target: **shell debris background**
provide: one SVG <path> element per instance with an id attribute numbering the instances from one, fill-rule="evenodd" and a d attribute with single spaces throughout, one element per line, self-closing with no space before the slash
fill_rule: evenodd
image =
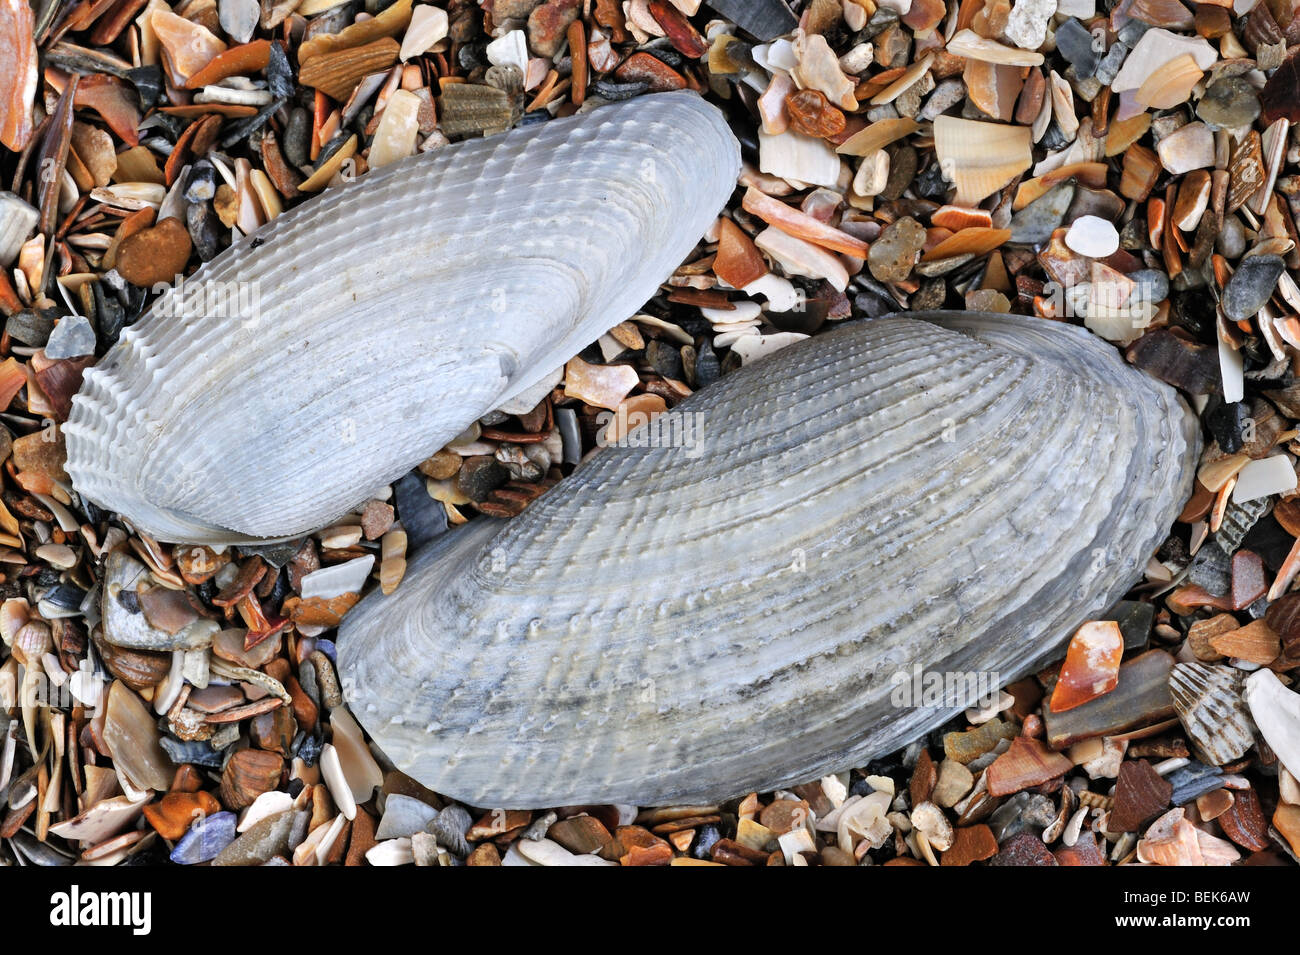
<path id="1" fill-rule="evenodd" d="M 1057 3 L 783 0 L 400 0 L 362 5 L 224 0 L 30 4 L 0 1 L 0 484 L 0 863 L 551 865 L 603 860 L 628 865 L 1295 863 L 1300 856 L 1300 784 L 1284 769 L 1300 658 L 1296 353 L 1300 346 L 1297 229 L 1298 20 L 1285 4 Z M 1125 646 L 1113 689 L 1054 714 L 1059 659 L 888 754 L 774 790 L 679 806 L 599 805 L 530 810 L 464 805 L 401 774 L 350 717 L 335 664 L 338 629 L 373 589 L 401 600 L 418 562 L 449 528 L 519 518 L 566 484 L 601 443 L 636 444 L 698 391 L 701 403 L 745 366 L 814 345 L 844 320 L 939 308 L 1013 313 L 1090 330 L 1144 373 L 1180 390 L 1199 417 L 1203 448 L 1192 493 L 1125 598 L 1086 623 L 1118 624 Z M 428 449 L 396 447 L 415 468 L 379 474 L 286 542 L 223 546 L 211 536 L 214 514 L 166 534 L 81 495 L 63 431 L 87 370 L 141 334 L 164 289 L 222 256 L 266 242 L 315 195 L 328 204 L 460 143 L 490 152 L 574 115 L 598 125 L 611 102 L 649 110 L 669 91 L 716 105 L 741 147 L 741 168 L 725 210 L 710 209 L 637 301 L 621 302 L 512 397 L 500 392 Z M 207 385 L 206 396 L 249 397 L 247 382 L 272 375 L 289 401 L 320 384 L 266 353 Z M 355 257 L 415 204 L 314 252 L 319 269 Z M 376 840 L 392 794 L 423 802 L 428 831 Z M 594 211 L 540 156 L 532 187 L 573 216 Z M 241 507 L 266 510 L 282 474 L 236 489 Z M 390 370 L 354 360 L 351 383 L 378 396 Z M 478 292 L 487 295 L 521 229 L 479 267 Z M 157 343 L 150 362 L 209 340 L 198 328 Z M 468 314 L 457 327 L 470 347 L 489 336 L 487 315 Z M 385 333 L 341 324 L 333 344 L 349 349 Z M 182 446 L 169 446 L 137 480 L 156 480 Z M 109 567 L 131 570 L 133 585 L 105 595 Z M 952 129 L 976 129 L 986 147 L 950 146 Z M 288 419 L 274 412 L 246 425 L 274 435 Z M 210 416 L 193 433 L 200 449 L 222 431 Z M 239 454 L 286 454 L 273 438 Z M 201 808 L 214 824 L 179 830 Z M 244 328 L 255 350 L 272 328 Z M 361 281 L 362 292 L 385 292 L 383 276 Z M 683 168 L 702 178 L 703 154 Z"/>

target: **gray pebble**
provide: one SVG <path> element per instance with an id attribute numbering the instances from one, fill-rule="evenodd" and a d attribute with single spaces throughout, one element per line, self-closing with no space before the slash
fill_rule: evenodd
<path id="1" fill-rule="evenodd" d="M 79 315 L 69 315 L 60 319 L 51 332 L 45 348 L 46 357 L 53 359 L 67 359 L 93 355 L 96 344 L 95 333 L 88 319 Z"/>
<path id="2" fill-rule="evenodd" d="M 1270 298 L 1286 265 L 1280 256 L 1263 254 L 1251 256 L 1241 260 L 1225 287 L 1222 302 L 1224 313 L 1235 322 L 1254 317 Z"/>

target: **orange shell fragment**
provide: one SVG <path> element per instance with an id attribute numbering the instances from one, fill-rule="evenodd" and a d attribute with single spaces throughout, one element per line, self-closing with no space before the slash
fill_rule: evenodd
<path id="1" fill-rule="evenodd" d="M 719 220 L 719 244 L 713 267 L 716 275 L 733 288 L 743 288 L 768 273 L 768 268 L 763 257 L 750 237 L 731 219 L 724 217 Z"/>
<path id="2" fill-rule="evenodd" d="M 12 151 L 19 152 L 24 149 L 33 132 L 32 109 L 39 78 L 36 47 L 33 37 L 33 11 L 27 0 L 0 0 L 0 143 Z"/>
<path id="3" fill-rule="evenodd" d="M 252 74 L 265 69 L 269 62 L 271 45 L 269 40 L 259 39 L 245 44 L 233 47 L 218 54 L 203 67 L 189 77 L 188 88 L 195 89 L 218 83 L 232 76 Z"/>
<path id="4" fill-rule="evenodd" d="M 1120 664 L 1124 648 L 1124 641 L 1118 623 L 1111 621 L 1090 621 L 1081 626 L 1071 640 L 1050 704 L 1053 713 L 1065 712 L 1112 691 L 1118 683 Z"/>

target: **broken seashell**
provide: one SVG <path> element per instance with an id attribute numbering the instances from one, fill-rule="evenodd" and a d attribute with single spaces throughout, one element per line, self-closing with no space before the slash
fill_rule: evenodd
<path id="1" fill-rule="evenodd" d="M 1028 67 L 1041 65 L 1044 61 L 1043 55 L 1036 51 L 1011 47 L 980 36 L 968 28 L 959 31 L 947 44 L 947 52 L 953 55 L 1001 65 Z"/>
<path id="2" fill-rule="evenodd" d="M 973 206 L 1009 183 L 1020 173 L 1029 167 L 1032 161 L 1030 131 L 1027 127 L 998 125 L 943 115 L 934 121 L 935 148 L 944 177 L 957 186 L 956 204 Z"/>
<path id="3" fill-rule="evenodd" d="M 1292 776 L 1300 777 L 1300 694 L 1286 688 L 1271 670 L 1261 668 L 1246 680 L 1243 698 L 1249 707 L 1251 716 L 1264 738 L 1277 755 L 1282 764 Z"/>
<path id="4" fill-rule="evenodd" d="M 1221 766 L 1241 758 L 1254 743 L 1254 728 L 1243 704 L 1241 677 L 1238 671 L 1225 666 L 1211 666 L 1197 661 L 1176 664 L 1170 675 L 1170 690 L 1176 712 L 1198 756 L 1210 765 Z"/>

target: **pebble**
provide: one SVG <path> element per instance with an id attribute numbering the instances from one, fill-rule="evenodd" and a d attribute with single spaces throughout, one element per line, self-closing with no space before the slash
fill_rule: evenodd
<path id="1" fill-rule="evenodd" d="M 378 843 L 365 853 L 365 858 L 372 866 L 397 866 L 414 864 L 415 860 L 412 848 L 411 838 L 398 838 Z"/>
<path id="2" fill-rule="evenodd" d="M 1261 254 L 1242 259 L 1225 286 L 1222 302 L 1224 313 L 1234 321 L 1246 320 L 1254 317 L 1270 299 L 1285 268 L 1285 263 L 1279 255 Z"/>
<path id="3" fill-rule="evenodd" d="M 1121 69 L 1129 53 L 1129 47 L 1122 42 L 1116 41 L 1101 59 L 1093 73 L 1094 78 L 1103 86 L 1111 85 Z"/>
<path id="4" fill-rule="evenodd" d="M 169 857 L 173 863 L 191 865 L 214 860 L 236 840 L 236 815 L 231 812 L 219 812 L 212 815 L 199 818 L 176 844 Z"/>
<path id="5" fill-rule="evenodd" d="M 36 548 L 35 554 L 40 559 L 59 569 L 69 569 L 75 566 L 77 562 L 77 554 L 68 545 L 49 543 Z"/>
<path id="6" fill-rule="evenodd" d="M 1010 241 L 1019 244 L 1038 245 L 1049 240 L 1054 230 L 1060 226 L 1074 198 L 1076 186 L 1071 182 L 1060 184 L 1026 206 L 1013 216 L 1010 227 L 1012 232 Z"/>
<path id="7" fill-rule="evenodd" d="M 1105 258 L 1119 250 L 1119 234 L 1111 222 L 1096 216 L 1084 215 L 1075 220 L 1067 232 L 1064 240 L 1068 247 L 1081 255 L 1096 258 Z"/>
<path id="8" fill-rule="evenodd" d="M 150 288 L 156 284 L 171 284 L 185 269 L 193 248 L 190 232 L 177 218 L 167 218 L 152 227 L 143 230 L 125 239 L 120 245 L 116 262 L 116 271 L 131 284 L 144 288 Z"/>
<path id="9" fill-rule="evenodd" d="M 876 241 L 872 244 L 868 253 L 868 266 L 873 276 L 881 282 L 894 283 L 906 281 L 918 259 L 926 237 L 926 229 L 912 217 L 904 216 L 887 226 Z"/>
<path id="10" fill-rule="evenodd" d="M 225 33 L 238 44 L 248 43 L 257 27 L 261 11 L 259 0 L 219 0 L 218 6 L 220 26 Z"/>
<path id="11" fill-rule="evenodd" d="M 158 802 L 145 806 L 143 812 L 147 820 L 162 837 L 170 841 L 180 840 L 196 821 L 196 815 L 214 817 L 221 813 L 221 806 L 209 792 L 173 792 L 167 794 Z M 216 856 L 214 851 L 208 858 Z"/>
<path id="12" fill-rule="evenodd" d="M 577 19 L 581 5 L 581 0 L 547 0 L 528 15 L 527 30 L 529 47 L 536 55 L 544 57 L 554 57 L 565 38 L 569 25 Z"/>
<path id="13" fill-rule="evenodd" d="M 565 365 L 565 376 L 564 393 L 566 397 L 579 399 L 589 404 L 614 411 L 639 382 L 639 376 L 631 365 L 593 365 L 575 356 Z"/>
<path id="14" fill-rule="evenodd" d="M 1023 49 L 1037 51 L 1045 42 L 1047 26 L 1057 8 L 1057 0 L 1018 0 L 1008 17 L 1006 26 L 1003 31 L 1004 36 Z"/>
<path id="15" fill-rule="evenodd" d="M 1246 238 L 1245 229 L 1240 220 L 1234 214 L 1223 218 L 1216 240 L 1216 247 L 1221 255 L 1230 260 L 1237 260 L 1246 250 Z"/>
<path id="16" fill-rule="evenodd" d="M 655 371 L 663 377 L 680 381 L 684 379 L 684 372 L 680 352 L 677 348 L 659 340 L 652 340 L 645 346 L 645 356 L 647 361 Z"/>
<path id="17" fill-rule="evenodd" d="M 266 817 L 238 836 L 223 849 L 212 861 L 212 866 L 248 866 L 261 865 L 276 856 L 289 852 L 290 836 L 297 821 L 301 819 L 305 823 L 311 815 L 305 811 L 289 811 Z"/>
<path id="18" fill-rule="evenodd" d="M 478 502 L 485 500 L 492 492 L 507 482 L 510 478 L 508 470 L 491 455 L 474 455 L 464 459 L 462 466 L 455 479 L 455 486 L 458 491 L 471 501 Z"/>
<path id="19" fill-rule="evenodd" d="M 1093 35 L 1077 19 L 1070 19 L 1061 23 L 1055 34 L 1057 49 L 1071 64 L 1080 78 L 1087 79 L 1094 75 L 1102 58 L 1102 53 L 1096 49 Z"/>
<path id="20" fill-rule="evenodd" d="M 1244 76 L 1222 77 L 1210 84 L 1196 107 L 1197 116 L 1209 124 L 1222 128 L 1233 128 L 1251 125 L 1261 112 L 1258 93 L 1255 88 Z"/>

